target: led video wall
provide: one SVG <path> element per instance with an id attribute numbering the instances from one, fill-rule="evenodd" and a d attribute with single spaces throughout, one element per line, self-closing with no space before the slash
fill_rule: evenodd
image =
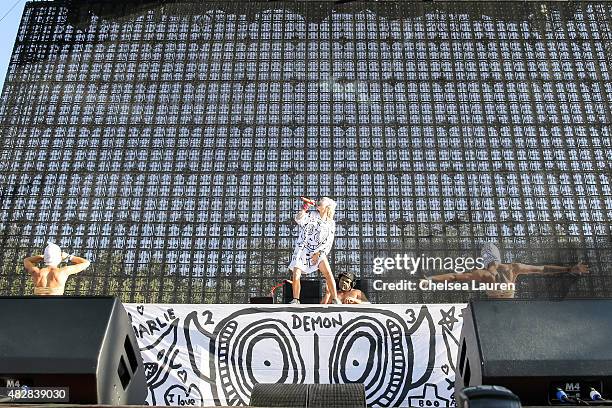
<path id="1" fill-rule="evenodd" d="M 246 303 L 251 296 L 262 296 L 291 275 L 288 267 L 300 227 L 292 219 L 301 206 L 300 196 L 335 199 L 335 239 L 328 257 L 333 273 L 354 272 L 371 302 L 457 302 L 494 295 L 478 288 L 424 287 L 422 282 L 455 283 L 476 269 L 514 287 L 507 297 L 526 298 L 600 297 L 612 295 L 612 108 L 612 3 L 438 2 L 304 2 L 124 1 L 119 5 L 101 1 L 65 2 L 29 2 L 24 11 L 1 98 L 0 113 L 0 295 L 32 294 L 31 277 L 23 270 L 23 257 L 41 253 L 48 240 L 93 262 L 87 270 L 68 279 L 65 294 L 114 294 L 129 302 L 188 303 Z M 380 259 L 453 259 L 450 269 L 438 264 L 411 269 Z M 480 258 L 486 262 L 458 271 L 456 259 Z M 500 268 L 489 271 L 492 259 Z M 322 279 L 316 272 L 307 278 Z"/>

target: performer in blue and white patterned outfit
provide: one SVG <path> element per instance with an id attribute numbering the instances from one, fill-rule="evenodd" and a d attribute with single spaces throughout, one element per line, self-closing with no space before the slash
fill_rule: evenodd
<path id="1" fill-rule="evenodd" d="M 333 219 L 336 206 L 336 202 L 330 198 L 324 196 L 316 204 L 317 213 L 308 213 L 309 207 L 314 203 L 310 200 L 303 199 L 304 203 L 303 208 L 293 217 L 300 227 L 299 236 L 288 268 L 292 271 L 293 295 L 292 304 L 299 304 L 299 300 L 301 288 L 300 278 L 302 273 L 308 274 L 320 269 L 326 280 L 327 286 L 334 303 L 341 303 L 337 297 L 336 285 L 328 259 L 329 254 L 332 248 L 335 234 L 335 223 Z"/>

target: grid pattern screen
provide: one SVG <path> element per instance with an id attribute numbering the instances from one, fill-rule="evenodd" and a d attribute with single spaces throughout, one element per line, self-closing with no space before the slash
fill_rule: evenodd
<path id="1" fill-rule="evenodd" d="M 23 258 L 40 253 L 49 240 L 93 263 L 87 270 L 67 279 L 66 295 L 113 294 L 128 302 L 199 303 L 244 303 L 252 296 L 264 296 L 290 275 L 288 266 L 299 229 L 292 218 L 302 205 L 299 196 L 330 197 L 337 201 L 335 245 L 328 257 L 333 273 L 353 272 L 370 286 L 366 292 L 373 302 L 453 302 L 483 296 L 480 291 L 438 292 L 373 289 L 374 280 L 421 279 L 419 273 L 374 274 L 371 259 L 382 251 L 448 257 L 478 256 L 487 241 L 499 249 L 502 263 L 568 267 L 584 261 L 590 273 L 526 274 L 517 279 L 516 298 L 612 296 L 612 133 L 612 2 L 539 3 L 431 2 L 221 2 L 81 2 L 45 1 L 26 4 L 0 102 L 0 295 L 32 294 L 31 277 L 24 271 Z M 318 272 L 308 278 L 323 279 Z"/>

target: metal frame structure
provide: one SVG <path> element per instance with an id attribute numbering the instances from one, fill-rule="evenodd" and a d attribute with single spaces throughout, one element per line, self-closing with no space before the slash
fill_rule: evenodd
<path id="1" fill-rule="evenodd" d="M 289 274 L 287 266 L 297 230 L 291 219 L 300 195 L 333 197 L 337 202 L 337 236 L 330 260 L 334 271 L 352 271 L 363 278 L 374 277 L 367 261 L 379 251 L 398 250 L 448 256 L 477 256 L 482 242 L 496 242 L 506 262 L 570 264 L 581 259 L 591 264 L 590 277 L 525 278 L 518 287 L 520 297 L 611 296 L 612 169 L 612 48 L 612 2 L 535 3 L 307 2 L 112 2 L 28 2 L 22 19 L 1 100 L 0 145 L 0 293 L 29 294 L 32 288 L 21 264 L 23 257 L 40 251 L 48 239 L 93 260 L 92 268 L 68 281 L 68 294 L 116 294 L 131 302 L 246 302 L 249 296 L 261 295 Z M 463 301 L 477 293 L 436 294 L 399 292 L 368 294 L 377 302 Z"/>

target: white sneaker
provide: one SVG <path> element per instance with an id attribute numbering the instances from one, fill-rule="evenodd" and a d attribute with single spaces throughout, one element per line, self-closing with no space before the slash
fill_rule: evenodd
<path id="1" fill-rule="evenodd" d="M 341 304 L 343 303 L 339 300 L 341 299 L 335 298 L 332 300 L 332 304 Z"/>
<path id="2" fill-rule="evenodd" d="M 295 299 L 295 298 L 290 302 L 288 303 L 291 304 L 300 304 L 300 300 L 299 299 Z"/>

